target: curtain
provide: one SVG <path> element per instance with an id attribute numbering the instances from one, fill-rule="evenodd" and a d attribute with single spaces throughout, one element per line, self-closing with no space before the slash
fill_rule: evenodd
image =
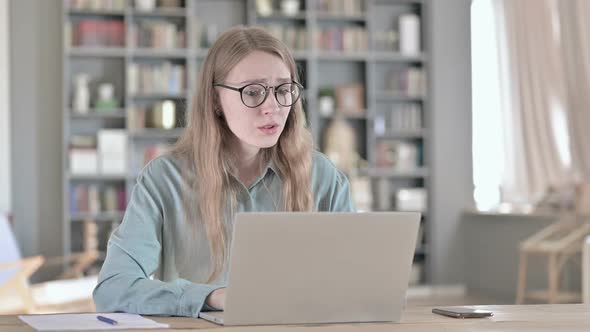
<path id="1" fill-rule="evenodd" d="M 561 39 L 563 56 L 563 64 L 566 75 L 567 93 L 567 109 L 569 121 L 569 127 L 573 169 L 580 180 L 586 183 L 590 183 L 590 131 L 588 127 L 590 122 L 590 22 L 587 18 L 590 13 L 590 0 L 569 0 L 567 1 L 559 1 Z"/>
<path id="2" fill-rule="evenodd" d="M 498 46 L 501 70 L 500 78 L 503 94 L 502 108 L 504 135 L 505 159 L 502 189 L 502 200 L 506 202 L 532 202 L 551 187 L 559 187 L 572 182 L 571 161 L 567 131 L 566 110 L 566 85 L 559 39 L 559 27 L 555 9 L 558 4 L 553 0 L 497 0 L 495 4 L 497 23 Z"/>

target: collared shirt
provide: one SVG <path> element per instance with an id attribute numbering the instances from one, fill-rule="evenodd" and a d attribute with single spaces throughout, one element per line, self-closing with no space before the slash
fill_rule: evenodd
<path id="1" fill-rule="evenodd" d="M 210 284 L 206 283 L 211 271 L 209 244 L 203 229 L 195 228 L 186 222 L 183 204 L 183 189 L 186 185 L 179 162 L 171 155 L 156 158 L 146 166 L 138 177 L 122 222 L 109 239 L 106 259 L 100 272 L 98 283 L 93 294 L 97 310 L 101 312 L 121 311 L 132 313 L 197 317 L 200 311 L 209 308 L 203 305 L 207 297 L 211 292 L 226 285 L 227 272 L 222 273 L 219 279 Z M 314 151 L 312 171 L 312 187 L 315 211 L 354 212 L 348 179 L 322 154 Z M 237 212 L 264 211 L 277 211 L 281 210 L 282 181 L 270 163 L 260 177 L 248 188 L 242 186 L 237 196 Z"/>

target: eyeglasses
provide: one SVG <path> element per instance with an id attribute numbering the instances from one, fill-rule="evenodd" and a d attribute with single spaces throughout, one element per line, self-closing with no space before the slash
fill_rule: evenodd
<path id="1" fill-rule="evenodd" d="M 301 95 L 303 89 L 302 85 L 296 82 L 286 82 L 288 83 L 283 83 L 274 87 L 256 83 L 248 84 L 240 88 L 238 88 L 222 84 L 213 84 L 213 86 L 217 86 L 240 92 L 242 103 L 249 108 L 255 108 L 263 104 L 266 100 L 269 94 L 269 89 L 273 88 L 275 98 L 280 105 L 286 107 L 291 106 L 297 102 Z"/>

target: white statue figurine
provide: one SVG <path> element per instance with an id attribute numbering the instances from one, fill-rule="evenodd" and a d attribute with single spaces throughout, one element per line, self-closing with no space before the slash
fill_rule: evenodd
<path id="1" fill-rule="evenodd" d="M 89 81 L 89 77 L 86 73 L 81 73 L 75 76 L 75 82 L 74 97 L 73 104 L 73 108 L 76 113 L 87 114 L 89 110 L 90 102 L 90 93 L 88 85 Z"/>

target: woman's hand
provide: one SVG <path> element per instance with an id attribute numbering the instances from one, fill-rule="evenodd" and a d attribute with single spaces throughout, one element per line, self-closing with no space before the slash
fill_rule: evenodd
<path id="1" fill-rule="evenodd" d="M 206 300 L 206 304 L 211 307 L 218 310 L 224 310 L 225 298 L 225 289 L 227 288 L 221 288 L 214 291 L 210 294 L 209 295 Z"/>

